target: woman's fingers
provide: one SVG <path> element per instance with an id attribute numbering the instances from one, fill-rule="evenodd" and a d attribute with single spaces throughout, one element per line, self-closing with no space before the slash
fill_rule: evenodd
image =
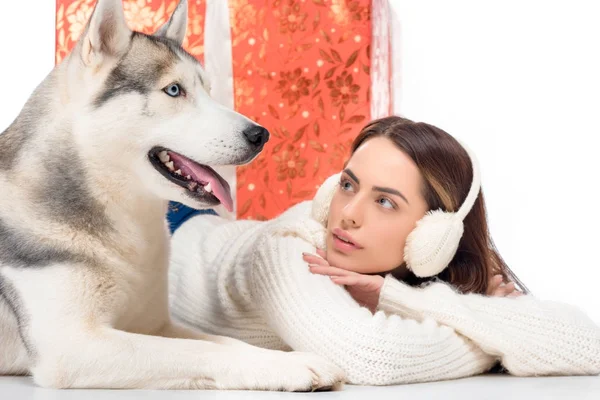
<path id="1" fill-rule="evenodd" d="M 501 297 L 505 297 L 515 291 L 515 283 L 511 282 L 507 284 L 501 284 L 500 287 L 495 290 L 494 295 L 495 296 Z"/>
<path id="2" fill-rule="evenodd" d="M 494 294 L 497 289 L 502 282 L 502 278 L 501 275 L 496 275 L 490 280 L 488 288 L 488 294 Z"/>
<path id="3" fill-rule="evenodd" d="M 496 295 L 496 292 L 499 287 L 502 283 L 502 275 L 496 275 L 494 276 L 493 276 L 489 283 L 489 285 L 487 291 L 488 295 Z"/>
<path id="4" fill-rule="evenodd" d="M 519 295 L 510 296 L 516 292 L 520 293 L 516 288 L 514 282 L 510 282 L 506 284 L 503 281 L 502 275 L 494 275 L 490 281 L 487 291 L 488 295 L 500 297 L 508 297 L 506 296 L 515 297 Z"/>
<path id="5" fill-rule="evenodd" d="M 502 285 L 496 289 L 493 294 L 494 296 L 499 297 L 504 297 L 506 294 L 504 287 Z"/>
<path id="6" fill-rule="evenodd" d="M 332 276 L 331 279 L 334 283 L 339 284 L 337 285 L 352 286 L 357 285 L 361 283 L 361 276 L 359 275 L 348 275 L 346 276 Z"/>
<path id="7" fill-rule="evenodd" d="M 509 295 L 510 293 L 514 292 L 515 288 L 515 286 L 513 282 L 509 282 L 508 284 L 502 285 L 501 289 L 502 291 L 502 295 L 505 296 Z"/>
<path id="8" fill-rule="evenodd" d="M 515 291 L 515 286 L 514 282 L 510 282 L 504 286 L 506 294 L 509 294 Z"/>
<path id="9" fill-rule="evenodd" d="M 317 249 L 316 251 L 318 255 L 324 259 L 326 259 L 326 253 L 325 251 L 321 249 Z"/>
<path id="10" fill-rule="evenodd" d="M 327 261 L 321 257 L 314 255 L 306 253 L 303 253 L 303 260 L 310 264 L 314 264 L 318 265 L 327 266 L 329 265 Z"/>
<path id="11" fill-rule="evenodd" d="M 310 264 L 309 267 L 311 272 L 315 274 L 331 276 L 332 277 L 351 276 L 356 274 L 356 273 L 339 268 L 335 267 L 318 265 L 314 264 Z"/>

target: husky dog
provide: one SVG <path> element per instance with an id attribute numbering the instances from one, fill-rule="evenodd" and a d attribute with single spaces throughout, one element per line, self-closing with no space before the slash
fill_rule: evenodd
<path id="1" fill-rule="evenodd" d="M 234 339 L 207 335 L 176 324 L 169 316 L 167 271 L 169 255 L 169 236 L 165 216 L 169 199 L 197 208 L 204 208 L 221 204 L 231 211 L 232 201 L 228 185 L 209 165 L 237 165 L 249 162 L 260 153 L 269 135 L 263 127 L 210 99 L 210 83 L 200 64 L 181 48 L 187 25 L 187 2 L 182 0 L 168 22 L 152 36 L 128 30 L 120 0 L 99 0 L 83 34 L 72 53 L 45 78 L 32 95 L 15 121 L 0 137 L 0 375 L 31 374 L 37 385 L 56 388 L 157 388 L 236 389 L 306 391 L 339 387 L 345 376 L 339 368 L 314 354 L 261 350 Z"/>

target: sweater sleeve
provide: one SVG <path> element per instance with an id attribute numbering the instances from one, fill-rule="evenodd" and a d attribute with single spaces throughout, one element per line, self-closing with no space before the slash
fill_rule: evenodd
<path id="1" fill-rule="evenodd" d="M 383 385 L 453 379 L 475 375 L 487 371 L 497 362 L 497 358 L 486 354 L 466 338 L 458 334 L 451 328 L 439 325 L 430 319 L 419 322 L 394 315 L 388 317 L 383 311 L 373 315 L 365 308 L 360 307 L 343 289 L 336 285 L 327 277 L 310 273 L 307 265 L 302 259 L 302 252 L 315 252 L 315 248 L 305 240 L 294 236 L 265 235 L 259 239 L 252 255 L 252 269 L 249 275 L 252 300 L 262 311 L 270 327 L 294 350 L 314 353 L 323 356 L 345 369 L 350 384 Z"/>
<path id="2" fill-rule="evenodd" d="M 401 316 L 418 320 L 431 319 L 454 329 L 474 342 L 487 353 L 498 355 L 503 365 L 511 374 L 520 376 L 561 375 L 600 375 L 600 328 L 576 307 L 557 302 L 539 300 L 529 295 L 516 298 L 490 297 L 474 294 L 461 295 L 446 284 L 437 282 L 422 288 L 413 288 L 397 280 L 391 276 L 387 276 L 381 291 L 379 309 Z"/>

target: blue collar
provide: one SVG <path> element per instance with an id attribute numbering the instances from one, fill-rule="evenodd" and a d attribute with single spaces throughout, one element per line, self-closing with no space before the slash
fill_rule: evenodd
<path id="1" fill-rule="evenodd" d="M 168 207 L 167 218 L 169 225 L 170 233 L 172 234 L 185 222 L 191 218 L 197 215 L 205 214 L 212 215 L 218 215 L 213 209 L 209 209 L 197 210 L 189 207 L 177 202 L 170 202 Z"/>

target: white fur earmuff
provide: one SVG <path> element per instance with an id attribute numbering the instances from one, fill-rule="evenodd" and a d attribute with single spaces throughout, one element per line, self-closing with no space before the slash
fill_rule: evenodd
<path id="1" fill-rule="evenodd" d="M 418 277 L 429 277 L 437 275 L 445 269 L 455 255 L 464 230 L 463 221 L 473 206 L 479 194 L 481 183 L 479 166 L 476 157 L 465 145 L 461 143 L 471 160 L 473 171 L 473 179 L 469 193 L 457 212 L 445 212 L 441 210 L 430 211 L 418 222 L 416 227 L 407 238 L 404 251 L 404 258 L 408 268 Z M 341 172 L 328 177 L 318 190 L 313 200 L 311 211 L 311 217 L 326 227 L 329 213 L 330 204 L 340 179 Z"/>
<path id="2" fill-rule="evenodd" d="M 446 268 L 456 253 L 459 243 L 464 231 L 463 221 L 473 206 L 479 194 L 481 182 L 479 166 L 476 157 L 465 145 L 461 143 L 470 158 L 473 171 L 473 178 L 469 192 L 465 200 L 457 212 L 445 212 L 441 210 L 430 211 L 418 222 L 416 227 L 407 238 L 404 251 L 404 258 L 408 268 L 418 277 L 430 277 L 438 274 Z"/>
<path id="3" fill-rule="evenodd" d="M 316 192 L 312 202 L 311 217 L 326 227 L 328 219 L 331 202 L 336 189 L 339 183 L 341 175 L 341 172 L 333 175 L 326 179 Z"/>

